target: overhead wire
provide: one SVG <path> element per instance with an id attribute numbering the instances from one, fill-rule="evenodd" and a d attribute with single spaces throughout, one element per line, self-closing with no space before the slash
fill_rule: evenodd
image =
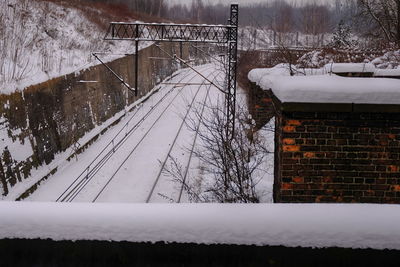
<path id="1" fill-rule="evenodd" d="M 195 136 L 191 147 L 188 161 L 186 165 L 185 171 L 183 175 L 182 184 L 179 193 L 177 201 L 177 203 L 180 203 L 185 185 L 186 185 L 187 178 L 189 171 L 194 152 L 195 146 L 197 142 L 199 132 L 201 125 L 202 122 L 207 100 L 209 99 L 209 95 L 211 87 L 211 86 L 207 89 L 207 94 L 205 98 L 201 108 L 199 122 L 195 130 Z M 219 77 L 222 74 L 218 74 L 215 78 Z"/>
<path id="2" fill-rule="evenodd" d="M 183 87 L 178 90 L 178 92 L 172 100 L 167 106 L 160 114 L 153 123 L 143 136 L 136 145 L 130 152 L 124 160 L 110 178 L 93 200 L 92 202 L 96 202 L 111 182 L 116 176 L 123 166 L 128 160 L 148 135 L 153 128 L 162 117 L 165 113 L 166 110 L 172 105 L 175 100 L 180 94 L 182 91 L 184 87 Z"/>
<path id="3" fill-rule="evenodd" d="M 152 106 L 148 112 L 128 131 L 126 132 L 124 137 L 120 141 L 116 142 L 116 140 L 119 136 L 122 131 L 127 128 L 132 119 L 134 118 L 138 110 L 134 113 L 126 124 L 121 129 L 117 134 L 107 145 L 85 169 L 63 193 L 57 200 L 62 202 L 70 200 L 71 196 L 70 197 L 71 192 L 67 194 L 67 193 L 82 176 L 86 173 L 85 179 L 90 181 L 95 174 L 97 174 L 97 171 L 103 167 L 108 160 L 122 145 L 145 120 L 166 97 L 172 92 L 174 88 L 172 87 L 156 104 Z M 92 169 L 91 167 L 96 161 L 111 144 L 113 145 L 111 150 L 100 159 Z M 84 180 L 81 180 L 71 191 L 77 191 L 81 185 Z M 65 196 L 63 195 L 68 194 Z"/>
<path id="4" fill-rule="evenodd" d="M 98 57 L 96 53 L 92 53 L 93 56 L 107 68 L 110 72 L 111 73 L 124 85 L 127 89 L 133 93 L 136 93 L 137 89 L 138 88 L 133 89 L 129 84 L 124 81 L 122 77 L 117 74 L 112 68 L 105 63 Z"/>
<path id="5" fill-rule="evenodd" d="M 206 80 L 203 80 L 203 84 L 199 86 L 197 90 L 195 95 L 192 100 L 181 123 L 177 133 L 163 162 L 156 178 L 155 182 L 154 182 L 152 187 L 147 198 L 146 199 L 146 203 L 149 203 L 153 194 L 154 191 L 159 181 L 166 164 L 171 153 L 178 139 L 188 116 L 190 112 L 200 90 L 205 84 Z M 211 88 L 211 83 L 210 86 Z"/>
<path id="6" fill-rule="evenodd" d="M 180 58 L 175 54 L 176 55 L 172 55 L 169 53 L 164 49 L 159 46 L 161 45 L 156 44 L 155 46 L 157 47 L 163 52 L 170 57 L 177 60 L 185 65 L 191 69 L 196 73 L 207 81 L 211 83 L 210 84 L 214 85 L 218 90 L 225 94 L 227 94 L 227 92 L 226 92 L 217 85 L 210 80 L 198 71 L 195 69 L 189 64 L 184 60 Z"/>

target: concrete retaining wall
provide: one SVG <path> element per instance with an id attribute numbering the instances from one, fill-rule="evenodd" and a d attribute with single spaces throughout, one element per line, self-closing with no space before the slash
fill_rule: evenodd
<path id="1" fill-rule="evenodd" d="M 139 96 L 135 97 L 132 93 L 128 93 L 125 87 L 101 65 L 95 66 L 83 71 L 56 78 L 40 84 L 31 86 L 20 92 L 9 95 L 0 95 L 0 128 L 7 132 L 7 140 L 1 140 L 11 144 L 0 152 L 0 194 L 7 195 L 11 187 L 29 177 L 30 177 L 32 169 L 51 162 L 57 153 L 64 151 L 76 143 L 79 139 L 96 126 L 100 125 L 120 111 L 127 105 L 132 103 L 149 92 L 155 85 L 180 68 L 179 64 L 171 60 L 153 60 L 148 57 L 166 57 L 161 50 L 153 45 L 140 51 L 139 88 Z M 133 87 L 135 79 L 135 66 L 134 56 L 128 56 L 108 63 L 113 70 L 120 75 Z M 179 44 L 169 43 L 162 43 L 163 47 L 172 54 L 180 54 Z M 183 45 L 183 58 L 188 58 L 190 54 L 196 54 L 188 45 Z M 22 159 L 17 155 L 21 149 L 32 151 Z M 79 81 L 97 81 L 94 83 L 83 83 Z"/>

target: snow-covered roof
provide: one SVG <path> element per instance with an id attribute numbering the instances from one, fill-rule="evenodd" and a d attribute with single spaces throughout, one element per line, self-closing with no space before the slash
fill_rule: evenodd
<path id="1" fill-rule="evenodd" d="M 270 75 L 271 69 L 262 70 L 256 69 L 250 72 L 248 76 L 250 80 L 258 85 L 265 90 L 272 90 L 275 96 L 283 103 L 343 103 L 366 104 L 400 104 L 400 80 L 379 78 L 359 78 L 341 77 L 334 75 L 289 76 L 288 74 L 280 75 Z"/>
<path id="2" fill-rule="evenodd" d="M 370 63 L 328 63 L 330 64 L 326 64 L 324 68 L 327 72 L 328 73 L 374 73 L 376 69 L 374 65 Z"/>
<path id="3" fill-rule="evenodd" d="M 81 203 L 0 202 L 0 239 L 36 239 L 69 240 L 91 240 L 141 242 L 175 242 L 182 243 L 260 245 L 296 247 L 337 247 L 387 249 L 400 249 L 400 206 L 396 205 L 328 204 L 189 204 L 125 204 L 107 203 L 101 204 Z"/>

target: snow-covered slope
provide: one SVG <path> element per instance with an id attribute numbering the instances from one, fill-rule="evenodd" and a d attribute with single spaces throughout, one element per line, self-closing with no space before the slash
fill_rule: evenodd
<path id="1" fill-rule="evenodd" d="M 97 64 L 96 59 L 91 56 L 91 52 L 100 51 L 108 52 L 113 55 L 104 56 L 105 61 L 109 61 L 122 56 L 127 53 L 132 53 L 134 50 L 131 42 L 109 42 L 103 41 L 105 30 L 87 18 L 83 11 L 70 7 L 66 7 L 45 1 L 33 0 L 1 0 L 0 6 L 0 93 L 11 93 L 16 90 L 22 90 L 27 86 L 45 81 L 49 79 L 77 71 Z"/>

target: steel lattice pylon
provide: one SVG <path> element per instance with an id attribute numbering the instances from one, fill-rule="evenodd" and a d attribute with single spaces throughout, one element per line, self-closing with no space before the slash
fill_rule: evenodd
<path id="1" fill-rule="evenodd" d="M 233 137 L 234 132 L 235 128 L 236 100 L 237 82 L 237 65 L 238 35 L 238 22 L 239 18 L 238 9 L 238 5 L 231 5 L 230 22 L 230 28 L 228 28 L 228 66 L 227 91 L 228 91 L 226 100 L 227 124 L 227 135 Z"/>
<path id="2" fill-rule="evenodd" d="M 131 23 L 111 22 L 104 40 L 132 40 L 136 42 L 136 70 L 135 93 L 138 94 L 138 41 L 179 42 L 210 43 L 227 45 L 228 55 L 226 99 L 227 135 L 230 139 L 233 137 L 235 126 L 236 100 L 237 80 L 237 69 L 238 29 L 239 7 L 237 4 L 232 4 L 231 9 L 229 25 L 176 24 L 138 23 Z"/>

